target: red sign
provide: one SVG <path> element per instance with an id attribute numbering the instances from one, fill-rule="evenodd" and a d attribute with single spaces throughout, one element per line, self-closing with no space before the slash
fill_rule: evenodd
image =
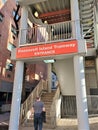
<path id="1" fill-rule="evenodd" d="M 24 58 L 37 57 L 56 55 L 67 54 L 74 53 L 78 52 L 78 42 L 75 40 L 71 41 L 66 41 L 62 42 L 50 43 L 52 44 L 48 43 L 34 46 L 33 44 L 33 46 L 29 46 L 17 48 L 16 57 L 17 58 Z"/>

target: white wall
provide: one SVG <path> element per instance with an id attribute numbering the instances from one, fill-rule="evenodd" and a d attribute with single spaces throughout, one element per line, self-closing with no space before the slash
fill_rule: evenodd
<path id="1" fill-rule="evenodd" d="M 54 65 L 58 79 L 61 87 L 62 94 L 65 95 L 75 95 L 75 89 L 74 74 L 73 59 L 71 58 L 67 58 L 69 59 L 57 60 L 54 64 Z"/>

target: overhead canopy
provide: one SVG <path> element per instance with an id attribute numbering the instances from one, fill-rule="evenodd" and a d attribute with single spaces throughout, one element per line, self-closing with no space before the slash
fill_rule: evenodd
<path id="1" fill-rule="evenodd" d="M 70 0 L 18 0 L 18 3 L 22 6 L 26 5 L 26 6 L 30 7 L 32 14 L 33 15 L 34 15 L 36 11 L 38 13 L 38 17 L 35 17 L 35 18 L 43 20 L 41 21 L 43 22 L 47 21 L 48 25 L 49 24 L 60 22 L 66 21 L 70 20 Z"/>

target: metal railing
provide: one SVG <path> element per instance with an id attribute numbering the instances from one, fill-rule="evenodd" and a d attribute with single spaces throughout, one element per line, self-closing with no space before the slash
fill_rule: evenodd
<path id="1" fill-rule="evenodd" d="M 76 96 L 63 96 L 62 109 L 62 111 L 63 109 L 62 114 L 63 119 L 65 117 L 70 117 L 78 115 L 77 114 L 76 100 Z M 87 99 L 88 113 L 89 116 L 96 116 L 97 115 L 98 117 L 98 95 L 87 95 Z"/>
<path id="2" fill-rule="evenodd" d="M 30 44 L 35 45 L 37 42 L 37 44 L 42 43 L 48 43 L 52 41 L 59 41 L 71 39 L 75 39 L 75 34 L 73 35 L 72 31 L 75 30 L 75 25 L 76 25 L 78 21 L 67 21 L 65 22 L 64 22 L 53 24 L 38 25 L 32 28 L 24 29 L 21 30 L 20 35 L 20 46 L 23 45 Z"/>
<path id="3" fill-rule="evenodd" d="M 98 95 L 87 95 L 87 99 L 88 109 L 88 113 L 90 117 L 90 115 L 94 115 L 98 114 Z"/>
<path id="4" fill-rule="evenodd" d="M 36 96 L 40 95 L 43 90 L 48 90 L 47 81 L 41 80 L 38 85 L 37 85 L 33 91 L 26 100 L 21 106 L 20 118 L 20 122 L 22 122 L 26 120 L 27 118 L 27 112 L 31 109 L 32 105 L 35 100 Z M 90 116 L 94 115 L 92 116 L 98 115 L 98 95 L 87 95 L 87 99 L 88 111 L 88 115 Z M 59 86 L 53 99 L 53 100 L 50 110 L 51 119 L 51 123 L 54 128 L 56 124 L 56 104 L 58 99 L 60 99 L 60 89 Z M 70 116 L 68 115 L 73 116 L 73 112 L 75 117 L 76 113 L 76 100 L 75 96 L 72 96 L 72 98 L 67 98 L 67 107 L 68 106 L 72 106 L 72 109 L 70 109 L 70 107 L 67 108 L 66 105 L 66 103 L 64 103 L 65 105 L 63 106 L 63 110 L 66 110 L 65 113 L 67 114 L 64 116 Z M 74 97 L 74 101 L 73 99 Z M 68 112 L 67 110 L 68 109 Z"/>
<path id="5" fill-rule="evenodd" d="M 41 80 L 37 86 L 36 86 L 32 92 L 28 97 L 23 104 L 21 104 L 20 118 L 20 123 L 21 123 L 27 119 L 27 115 L 28 111 L 32 108 L 32 104 L 33 104 L 37 96 L 40 96 L 42 91 L 45 90 L 49 89 L 47 87 L 47 81 Z"/>

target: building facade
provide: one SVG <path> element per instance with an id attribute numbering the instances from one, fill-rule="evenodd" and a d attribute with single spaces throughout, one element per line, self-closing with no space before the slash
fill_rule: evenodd
<path id="1" fill-rule="evenodd" d="M 14 0 L 4 0 L 6 1 L 0 0 L 0 98 L 0 107 L 3 104 L 10 104 L 11 102 L 13 87 L 14 74 L 15 68 L 15 61 L 11 60 L 11 52 L 13 48 L 16 48 L 16 45 L 18 41 L 18 32 L 17 30 L 19 26 L 19 22 L 20 14 L 18 11 L 18 7 L 19 8 Z"/>
<path id="2" fill-rule="evenodd" d="M 15 2 L 17 1 L 11 0 L 1 0 L 0 3 L 0 98 L 0 105 L 1 111 L 9 111 L 10 109 L 11 102 L 12 96 L 13 87 L 14 75 L 16 63 L 16 61 L 12 60 L 11 59 L 11 53 L 12 49 L 16 48 L 18 42 L 19 36 L 19 30 L 21 15 L 21 10 L 20 5 Z M 26 64 L 25 67 L 24 74 L 25 72 L 24 82 L 23 80 L 24 84 L 23 85 L 25 89 L 22 90 L 26 90 L 22 92 L 24 93 L 22 97 L 23 99 L 21 100 L 25 100 L 25 99 L 29 94 L 40 79 L 40 75 L 44 76 L 43 77 L 44 80 L 46 76 L 47 78 L 47 69 L 45 64 L 39 62 L 39 63 L 37 66 L 36 63 L 32 64 Z M 29 27 L 29 22 L 28 25 Z M 8 105 L 8 110 L 7 108 Z"/>

